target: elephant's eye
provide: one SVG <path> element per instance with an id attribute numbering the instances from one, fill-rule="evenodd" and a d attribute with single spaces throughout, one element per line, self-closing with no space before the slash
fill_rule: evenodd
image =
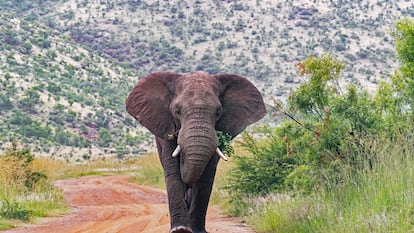
<path id="1" fill-rule="evenodd" d="M 181 114 L 181 112 L 179 108 L 178 107 L 175 111 L 176 116 L 180 116 Z"/>
<path id="2" fill-rule="evenodd" d="M 221 117 L 222 113 L 222 108 L 218 108 L 216 112 L 216 119 L 219 119 Z"/>

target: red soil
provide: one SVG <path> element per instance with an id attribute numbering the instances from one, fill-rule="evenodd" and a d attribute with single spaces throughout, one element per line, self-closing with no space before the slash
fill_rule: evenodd
<path id="1" fill-rule="evenodd" d="M 59 181 L 55 184 L 63 189 L 65 198 L 73 210 L 70 214 L 65 215 L 61 217 L 47 220 L 42 223 L 9 230 L 1 233 L 138 233 L 140 232 L 151 233 L 169 232 L 169 218 L 166 193 L 163 191 L 130 183 L 127 175 L 116 175 L 118 176 L 96 177 L 85 177 Z M 215 207 L 209 207 L 207 218 L 207 230 L 212 233 L 234 233 L 255 232 L 250 229 L 233 218 L 222 216 L 219 209 Z"/>

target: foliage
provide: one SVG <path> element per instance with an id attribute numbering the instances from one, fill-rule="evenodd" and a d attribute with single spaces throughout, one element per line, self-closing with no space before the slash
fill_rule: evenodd
<path id="1" fill-rule="evenodd" d="M 288 104 L 289 113 L 281 105 L 277 105 L 276 109 L 288 116 L 288 121 L 283 121 L 274 129 L 266 128 L 264 138 L 256 139 L 249 135 L 244 136 L 242 146 L 251 153 L 246 156 L 236 156 L 236 168 L 232 172 L 238 175 L 230 177 L 229 190 L 234 198 L 233 213 L 246 215 L 248 209 L 254 218 L 246 217 L 250 222 L 255 224 L 260 232 L 350 232 L 407 232 L 414 228 L 411 207 L 413 182 L 408 181 L 413 173 L 413 126 L 411 92 L 409 85 L 411 76 L 406 76 L 406 70 L 410 70 L 414 63 L 402 62 L 401 71 L 391 77 L 390 82 L 382 82 L 377 93 L 373 96 L 351 84 L 343 91 L 339 85 L 339 72 L 344 67 L 330 56 L 319 58 L 310 57 L 298 65 L 300 72 L 310 78 L 291 94 Z M 402 21 L 404 27 L 397 28 L 397 34 L 401 35 L 414 28 L 412 24 Z M 398 54 L 408 54 L 412 47 L 397 43 Z M 283 161 L 287 162 L 284 168 L 280 167 L 281 162 L 276 165 L 272 161 Z M 277 195 L 273 193 L 287 193 L 286 197 Z M 266 185 L 261 184 L 262 180 L 266 180 Z M 414 37 L 405 37 L 408 41 Z"/>
<path id="2" fill-rule="evenodd" d="M 364 138 L 362 143 L 371 150 L 357 150 L 355 157 L 360 157 L 367 166 L 363 169 L 348 169 L 344 166 L 339 174 L 344 178 L 340 184 L 333 180 L 328 180 L 317 192 L 313 192 L 308 195 L 298 195 L 293 197 L 289 195 L 279 194 L 270 194 L 265 198 L 254 198 L 247 201 L 252 211 L 247 218 L 248 222 L 255 225 L 259 232 L 347 232 L 409 232 L 414 228 L 414 224 L 412 211 L 414 195 L 412 191 L 414 184 L 412 177 L 414 173 L 414 163 L 413 159 L 414 149 L 412 142 L 414 138 L 414 128 L 406 128 L 395 136 L 398 140 L 396 141 L 386 136 L 370 135 Z"/>
<path id="3" fill-rule="evenodd" d="M 0 167 L 1 171 L 0 178 L 0 223 L 8 219 L 13 219 L 27 221 L 34 217 L 43 216 L 50 216 L 56 211 L 60 212 L 65 208 L 62 204 L 62 193 L 48 182 L 48 177 L 44 172 L 35 168 L 35 161 L 34 157 L 28 149 L 18 149 L 17 143 L 14 142 L 11 149 L 0 155 Z"/>
<path id="4" fill-rule="evenodd" d="M 13 105 L 10 99 L 7 95 L 4 95 L 0 93 L 0 109 L 3 109 L 7 110 L 12 108 L 13 106 Z"/>
<path id="5" fill-rule="evenodd" d="M 124 136 L 127 132 L 134 135 L 141 132 L 142 128 L 135 129 L 131 119 L 125 116 L 124 99 L 134 82 L 129 76 L 137 77 L 136 72 L 122 68 L 116 63 L 111 62 L 90 50 L 81 47 L 54 29 L 49 28 L 32 17 L 26 18 L 0 7 L 1 14 L 0 19 L 0 47 L 3 52 L 0 59 L 4 61 L 0 69 L 0 108 L 3 112 L 0 116 L 0 137 L 6 141 L 16 137 L 26 146 L 31 147 L 41 154 L 47 154 L 51 151 L 65 151 L 57 155 L 74 161 L 80 158 L 72 152 L 83 154 L 83 148 L 94 146 L 96 149 L 92 155 L 106 153 L 115 155 L 117 151 L 106 148 L 117 148 L 126 147 L 126 156 L 130 156 L 131 147 L 138 145 L 127 141 Z M 136 141 L 139 145 L 149 138 L 149 134 L 145 134 Z M 102 132 L 104 140 L 100 140 L 98 132 Z M 1 5 L 10 6 L 2 1 Z M 68 150 L 64 147 L 73 147 Z M 43 4 L 43 0 L 38 3 Z"/>
<path id="6" fill-rule="evenodd" d="M 1 203 L 0 213 L 0 217 L 8 219 L 17 219 L 26 221 L 30 219 L 31 211 L 27 209 L 18 202 L 14 202 L 12 203 L 7 199 L 3 199 Z"/>
<path id="7" fill-rule="evenodd" d="M 133 151 L 132 141 L 125 137 L 126 132 L 134 135 L 141 130 L 125 112 L 124 101 L 133 84 L 146 73 L 157 70 L 169 70 L 177 72 L 187 72 L 199 69 L 214 73 L 221 72 L 236 73 L 251 79 L 263 87 L 261 91 L 266 95 L 278 94 L 284 96 L 298 81 L 296 74 L 289 67 L 293 59 L 304 59 L 305 55 L 321 51 L 337 50 L 336 56 L 351 64 L 343 72 L 357 82 L 377 82 L 375 75 L 388 75 L 387 67 L 396 65 L 393 53 L 388 47 L 391 43 L 388 38 L 383 38 L 385 26 L 397 15 L 410 15 L 410 10 L 404 7 L 391 7 L 391 2 L 368 4 L 346 2 L 340 5 L 334 2 L 318 3 L 311 7 L 301 7 L 293 1 L 265 5 L 263 1 L 197 1 L 193 4 L 188 1 L 163 2 L 127 1 L 114 3 L 106 1 L 85 1 L 75 4 L 64 2 L 21 0 L 17 2 L 0 1 L 0 45 L 2 65 L 0 71 L 0 107 L 2 111 L 0 118 L 0 137 L 8 139 L 13 136 L 22 137 L 22 141 L 34 146 L 43 154 L 70 146 L 81 155 L 83 147 L 92 146 L 97 150 L 96 154 L 109 153 L 116 155 L 116 151 L 109 148 L 126 148 L 126 152 Z M 18 111 L 23 112 L 31 118 L 35 125 L 27 126 L 8 124 L 9 116 Z M 372 19 L 363 18 L 368 8 L 377 13 L 385 7 L 391 11 Z M 97 134 L 104 127 L 113 139 L 109 143 L 101 140 Z M 62 139 L 62 128 L 73 134 L 67 142 Z M 330 11 L 318 11 L 319 7 L 338 10 L 338 15 L 326 14 Z M 368 41 L 375 40 L 367 50 L 360 41 Z M 48 136 L 38 137 L 37 131 L 50 132 Z M 64 108 L 57 113 L 53 107 L 60 104 Z M 146 143 L 147 137 L 142 140 L 134 140 L 138 144 Z M 347 31 L 332 25 L 346 25 Z M 64 153 L 63 158 L 72 159 L 70 153 Z M 346 13 L 351 9 L 357 13 L 350 16 Z M 84 11 L 89 15 L 88 19 L 84 18 Z M 334 36 L 325 39 L 326 34 Z M 68 4 L 74 8 L 68 10 Z M 157 12 L 156 16 L 150 12 Z"/>
<path id="8" fill-rule="evenodd" d="M 405 19 L 397 22 L 396 24 L 396 28 L 393 34 L 395 41 L 399 60 L 401 64 L 400 72 L 392 76 L 392 81 L 393 89 L 394 93 L 398 95 L 402 104 L 401 108 L 411 112 L 411 118 L 414 119 L 414 105 L 413 107 L 414 99 L 414 56 L 413 58 L 414 50 L 414 22 L 409 19 Z"/>
<path id="9" fill-rule="evenodd" d="M 218 148 L 225 154 L 229 156 L 231 156 L 234 154 L 234 150 L 231 144 L 232 137 L 228 133 L 221 131 L 217 131 L 217 135 L 219 142 Z"/>
<path id="10" fill-rule="evenodd" d="M 274 143 L 272 136 L 269 134 L 269 139 L 260 144 L 250 135 L 246 133 L 243 136 L 241 145 L 254 155 L 253 157 L 235 156 L 236 169 L 231 171 L 229 177 L 228 188 L 236 194 L 252 194 L 256 195 L 278 190 L 283 186 L 284 178 L 295 168 L 291 165 L 297 163 L 297 159 L 290 156 L 273 156 L 276 154 L 282 154 L 286 155 L 288 153 L 285 145 L 281 143 Z"/>
<path id="11" fill-rule="evenodd" d="M 342 63 L 335 60 L 330 56 L 325 56 L 321 58 L 310 57 L 298 65 L 303 75 L 310 76 L 308 81 L 293 92 L 289 100 L 289 109 L 294 115 L 290 115 L 295 121 L 284 122 L 274 129 L 268 129 L 265 133 L 265 139 L 258 141 L 248 134 L 244 135 L 242 145 L 254 156 L 236 156 L 236 167 L 230 179 L 229 188 L 232 192 L 243 195 L 247 194 L 262 195 L 276 191 L 284 191 L 288 190 L 300 193 L 309 193 L 318 185 L 326 180 L 327 171 L 331 171 L 334 176 L 338 164 L 346 163 L 356 169 L 362 166 L 359 158 L 355 157 L 354 153 L 344 146 L 350 143 L 358 145 L 359 141 L 369 132 L 380 130 L 382 121 L 375 110 L 369 106 L 374 106 L 374 100 L 365 92 L 357 90 L 355 86 L 351 85 L 343 92 L 339 86 L 339 74 L 344 67 Z M 281 110 L 282 106 L 277 106 Z"/>
<path id="12" fill-rule="evenodd" d="M 341 91 L 339 87 L 338 80 L 340 73 L 344 68 L 344 64 L 332 58 L 332 56 L 325 56 L 321 58 L 309 57 L 302 63 L 298 63 L 298 67 L 301 73 L 301 75 L 310 74 L 311 76 L 306 84 L 302 85 L 290 95 L 289 103 L 294 110 L 302 112 L 305 114 L 309 114 L 313 117 L 323 117 L 325 114 L 326 108 L 331 103 L 328 101 L 332 101 L 332 97 Z"/>
<path id="13" fill-rule="evenodd" d="M 34 156 L 31 154 L 29 149 L 25 149 L 21 150 L 17 149 L 17 142 L 12 142 L 13 146 L 11 150 L 6 151 L 3 156 L 5 161 L 9 161 L 17 166 L 9 172 L 12 172 L 8 176 L 16 181 L 22 180 L 26 188 L 30 191 L 32 190 L 34 186 L 48 178 L 44 173 L 37 171 L 32 171 L 30 168 L 31 163 L 33 162 Z M 13 174 L 13 172 L 17 172 L 18 169 L 19 174 Z"/>
<path id="14" fill-rule="evenodd" d="M 29 125 L 33 122 L 29 115 L 26 114 L 19 111 L 15 111 L 17 112 L 14 112 L 9 121 L 11 124 L 20 125 Z"/>

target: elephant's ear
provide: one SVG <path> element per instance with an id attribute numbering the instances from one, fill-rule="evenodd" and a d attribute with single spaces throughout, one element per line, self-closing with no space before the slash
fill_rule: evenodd
<path id="1" fill-rule="evenodd" d="M 249 81 L 241 76 L 230 74 L 219 74 L 214 76 L 219 80 L 223 88 L 223 92 L 221 98 L 222 108 L 223 106 L 223 112 L 221 117 L 216 124 L 216 129 L 222 131 L 226 132 L 233 137 L 237 136 L 241 132 L 249 125 L 261 119 L 266 113 L 265 107 L 262 96 L 255 86 Z"/>
<path id="2" fill-rule="evenodd" d="M 139 81 L 131 92 L 126 100 L 126 109 L 130 115 L 131 115 L 156 136 L 161 138 L 168 139 L 168 135 L 174 134 L 175 128 L 173 118 L 170 112 L 169 107 L 173 95 L 173 91 L 175 80 L 182 75 L 171 72 L 155 72 L 144 77 Z"/>

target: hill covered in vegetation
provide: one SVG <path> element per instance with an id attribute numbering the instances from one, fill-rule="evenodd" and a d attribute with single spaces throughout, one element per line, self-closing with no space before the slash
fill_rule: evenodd
<path id="1" fill-rule="evenodd" d="M 310 55 L 317 56 L 328 52 L 346 64 L 343 74 L 346 82 L 352 82 L 373 89 L 378 81 L 389 76 L 397 66 L 390 34 L 396 19 L 413 15 L 413 4 L 408 1 L 332 1 L 313 3 L 306 1 L 215 1 L 148 1 L 128 0 L 122 1 L 62 0 L 0 1 L 0 57 L 1 61 L 0 76 L 1 85 L 0 94 L 0 139 L 3 149 L 7 141 L 16 140 L 33 147 L 36 153 L 43 154 L 87 159 L 94 156 L 112 154 L 120 157 L 137 152 L 138 145 L 148 144 L 149 134 L 137 125 L 124 111 L 124 98 L 140 76 L 156 70 L 169 70 L 179 72 L 203 70 L 213 73 L 223 72 L 236 73 L 247 77 L 258 85 L 268 103 L 274 98 L 283 99 L 303 81 L 295 65 Z"/>
<path id="2" fill-rule="evenodd" d="M 245 0 L 229 1 L 110 1 L 73 0 L 43 1 L 20 1 L 20 4 L 4 4 L 10 8 L 16 9 L 19 15 L 35 19 L 69 36 L 75 41 L 92 49 L 103 56 L 110 57 L 126 66 L 144 73 L 157 70 L 172 70 L 180 72 L 187 72 L 193 70 L 204 70 L 214 73 L 226 71 L 240 74 L 255 79 L 265 87 L 264 91 L 266 95 L 286 95 L 294 84 L 300 81 L 295 64 L 309 56 L 316 56 L 331 53 L 348 64 L 344 74 L 350 82 L 359 83 L 371 87 L 382 78 L 386 78 L 392 69 L 397 67 L 390 33 L 397 19 L 414 15 L 413 4 L 408 1 L 326 1 L 314 3 L 307 1 L 249 1 Z"/>
<path id="3" fill-rule="evenodd" d="M 69 38 L 52 29 L 47 28 L 38 22 L 20 18 L 10 13 L 2 13 L 0 20 L 0 59 L 1 63 L 0 74 L 1 87 L 0 92 L 0 106 L 1 110 L 0 121 L 0 140 L 3 148 L 9 147 L 6 142 L 17 141 L 32 148 L 36 154 L 41 154 L 78 159 L 88 159 L 93 155 L 115 154 L 121 157 L 131 152 L 127 145 L 140 144 L 147 138 L 148 133 L 138 130 L 134 121 L 126 116 L 124 109 L 124 99 L 136 79 L 127 70 L 120 68 L 117 64 L 106 58 L 101 57 L 87 48 L 83 48 Z"/>

